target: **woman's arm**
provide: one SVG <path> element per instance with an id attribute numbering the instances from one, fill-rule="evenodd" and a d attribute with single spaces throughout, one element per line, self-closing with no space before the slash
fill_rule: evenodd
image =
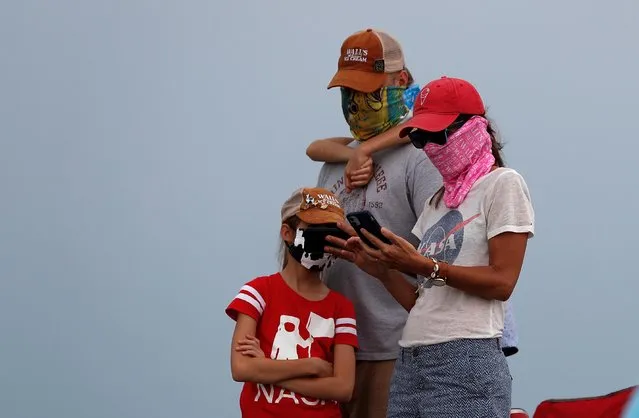
<path id="1" fill-rule="evenodd" d="M 388 274 L 383 276 L 377 277 L 386 289 L 406 311 L 410 311 L 415 304 L 417 299 L 417 287 L 411 284 L 402 273 L 396 270 L 388 270 Z"/>
<path id="2" fill-rule="evenodd" d="M 275 360 L 263 357 L 256 358 L 243 355 L 238 349 L 241 340 L 248 335 L 254 336 L 256 331 L 257 323 L 254 319 L 247 315 L 239 313 L 237 319 L 235 329 L 232 340 L 231 351 L 231 368 L 233 380 L 240 382 L 252 382 L 266 384 L 275 383 L 284 380 L 295 378 L 322 375 L 326 375 L 324 370 L 330 370 L 330 364 L 318 358 L 310 358 L 295 360 Z"/>
<path id="3" fill-rule="evenodd" d="M 521 176 L 514 172 L 507 170 L 495 187 L 488 201 L 487 228 L 489 258 L 487 266 L 457 266 L 440 263 L 440 276 L 447 278 L 447 284 L 470 294 L 487 299 L 505 301 L 509 299 L 517 282 L 522 268 L 528 240 L 534 232 L 534 214 L 527 187 Z M 383 282 L 387 289 L 393 289 L 395 298 L 406 308 L 411 306 L 406 287 L 402 282 L 403 278 L 391 270 L 396 270 L 411 275 L 430 276 L 436 263 L 419 253 L 410 242 L 396 235 L 386 228 L 382 228 L 381 233 L 392 242 L 388 245 L 362 228 L 361 233 L 377 248 L 368 247 L 360 238 L 356 237 L 352 228 L 347 229 L 343 223 L 338 223 L 339 227 L 348 232 L 351 236 L 347 242 L 333 237 L 326 238 L 335 247 L 327 247 L 325 250 L 355 263 L 362 269 Z"/>
<path id="4" fill-rule="evenodd" d="M 473 295 L 491 300 L 495 299 L 505 301 L 509 299 L 516 284 L 522 267 L 529 234 L 525 233 L 504 232 L 488 240 L 489 252 L 489 265 L 472 267 L 449 265 L 445 263 L 438 263 L 440 267 L 440 276 L 448 278 L 446 284 Z M 433 272 L 434 262 L 428 258 L 423 256 L 408 242 L 385 228 L 381 231 L 393 244 L 386 244 L 363 229 L 364 234 L 379 250 L 369 248 L 360 240 L 359 244 L 369 255 L 394 268 L 412 274 L 427 277 Z M 392 282 L 395 287 L 399 286 L 397 275 L 388 275 L 379 280 Z M 384 283 L 387 288 L 392 285 Z M 358 237 L 350 240 L 359 240 Z"/>
<path id="5" fill-rule="evenodd" d="M 333 376 L 320 378 L 304 378 L 285 380 L 276 384 L 288 390 L 305 396 L 341 402 L 346 402 L 350 401 L 353 391 L 355 379 L 355 355 L 353 346 L 342 344 L 336 344 L 334 350 Z"/>
<path id="6" fill-rule="evenodd" d="M 439 263 L 441 269 L 440 276 L 447 278 L 447 284 L 458 289 L 470 294 L 491 300 L 495 299 L 505 301 L 509 299 L 514 289 L 520 274 L 523 264 L 528 238 L 528 233 L 521 233 L 507 232 L 496 236 L 489 240 L 489 266 L 468 267 L 451 265 Z M 426 276 L 431 274 L 434 264 L 430 259 L 422 257 L 419 274 Z"/>

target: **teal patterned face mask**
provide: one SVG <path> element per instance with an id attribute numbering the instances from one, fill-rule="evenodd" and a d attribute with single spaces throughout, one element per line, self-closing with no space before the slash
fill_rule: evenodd
<path id="1" fill-rule="evenodd" d="M 417 96 L 421 90 L 418 84 L 413 84 L 407 88 L 406 89 L 403 96 L 404 96 L 404 100 L 407 107 L 411 110 L 413 109 L 414 102 Z"/>
<path id="2" fill-rule="evenodd" d="M 405 102 L 406 87 L 388 86 L 371 93 L 364 93 L 345 88 L 341 88 L 343 114 L 354 138 L 360 141 L 365 141 L 388 130 L 401 122 L 409 112 L 409 108 Z"/>

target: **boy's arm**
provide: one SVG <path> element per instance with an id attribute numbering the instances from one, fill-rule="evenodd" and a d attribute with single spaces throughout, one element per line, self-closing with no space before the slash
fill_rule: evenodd
<path id="1" fill-rule="evenodd" d="M 355 381 L 355 354 L 353 346 L 345 344 L 336 344 L 334 350 L 334 362 L 333 367 L 334 373 L 332 377 L 310 378 L 299 378 L 282 381 L 277 383 L 277 385 L 289 390 L 300 394 L 304 396 L 341 402 L 347 402 L 351 399 Z"/>
<path id="2" fill-rule="evenodd" d="M 404 124 L 400 124 L 368 140 L 363 142 L 357 147 L 352 148 L 348 146 L 354 139 L 345 137 L 339 137 L 322 139 L 313 141 L 307 148 L 306 153 L 308 157 L 314 161 L 334 163 L 349 162 L 352 158 L 354 153 L 358 153 L 361 164 L 356 167 L 358 168 L 362 166 L 365 158 L 371 157 L 376 152 L 410 142 L 407 138 L 399 138 L 399 134 Z"/>
<path id="3" fill-rule="evenodd" d="M 408 138 L 399 138 L 399 134 L 402 128 L 402 123 L 362 143 L 357 147 L 355 147 L 353 152 L 347 163 L 345 170 L 345 186 L 347 190 L 358 187 L 364 186 L 368 184 L 374 173 L 374 168 L 371 169 L 370 176 L 363 175 L 361 168 L 372 158 L 372 155 L 380 151 L 410 142 Z"/>
<path id="4" fill-rule="evenodd" d="M 347 162 L 353 153 L 353 148 L 347 146 L 355 139 L 344 137 L 336 137 L 334 138 L 321 139 L 313 142 L 306 148 L 306 153 L 309 158 L 314 161 L 333 163 Z"/>
<path id="5" fill-rule="evenodd" d="M 322 371 L 317 367 L 322 365 L 316 359 L 310 358 L 295 360 L 275 360 L 268 358 L 256 358 L 245 356 L 236 349 L 240 340 L 244 339 L 247 335 L 255 336 L 257 324 L 256 320 L 248 315 L 240 313 L 237 318 L 235 329 L 232 340 L 231 349 L 231 366 L 232 376 L 235 381 L 242 382 L 252 382 L 266 384 L 275 383 L 283 380 L 303 377 L 316 376 Z"/>
<path id="6" fill-rule="evenodd" d="M 405 144 L 409 142 L 408 137 L 400 138 L 399 134 L 404 125 L 402 123 L 366 141 L 362 142 L 357 151 L 367 157 L 369 157 L 378 152 L 396 146 Z"/>

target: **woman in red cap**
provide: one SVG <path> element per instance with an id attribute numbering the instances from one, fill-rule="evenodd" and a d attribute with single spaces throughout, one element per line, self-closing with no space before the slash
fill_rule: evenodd
<path id="1" fill-rule="evenodd" d="M 509 417 L 511 402 L 511 377 L 506 359 L 499 344 L 504 325 L 504 303 L 512 294 L 521 270 L 528 239 L 534 234 L 534 213 L 527 185 L 519 173 L 504 166 L 500 144 L 485 114 L 484 104 L 475 87 L 465 80 L 443 77 L 427 84 L 416 97 L 413 118 L 405 124 L 400 136 L 408 136 L 415 147 L 424 150 L 443 177 L 444 185 L 427 203 L 412 232 L 422 241 L 417 248 L 383 227 L 382 231 L 392 244 L 386 244 L 364 230 L 365 235 L 377 248 L 368 247 L 358 236 L 345 241 L 330 238 L 339 249 L 332 250 L 336 255 L 350 260 L 379 280 L 396 300 L 410 312 L 400 341 L 401 353 L 396 363 L 390 394 L 388 417 Z M 416 285 L 406 281 L 403 272 L 417 277 Z"/>

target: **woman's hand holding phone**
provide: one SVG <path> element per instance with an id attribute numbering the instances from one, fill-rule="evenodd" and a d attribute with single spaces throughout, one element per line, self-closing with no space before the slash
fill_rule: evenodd
<path id="1" fill-rule="evenodd" d="M 384 242 L 374 235 L 364 229 L 361 230 L 363 235 L 377 248 L 368 247 L 364 242 L 360 242 L 363 250 L 370 257 L 376 259 L 385 264 L 390 268 L 406 273 L 416 275 L 423 270 L 423 264 L 426 259 L 415 248 L 411 243 L 387 229 L 382 227 L 381 230 L 382 235 L 391 243 L 389 244 Z"/>
<path id="2" fill-rule="evenodd" d="M 381 226 L 372 213 L 367 210 L 359 211 L 347 213 L 346 218 L 360 238 L 368 247 L 377 248 L 367 237 L 363 235 L 361 231 L 364 229 L 375 236 L 382 241 L 388 244 L 392 244 L 381 232 Z"/>
<path id="3" fill-rule="evenodd" d="M 347 241 L 333 239 L 330 242 L 338 247 L 332 251 L 326 250 L 339 257 L 349 260 L 371 275 L 381 279 L 387 274 L 389 269 L 394 269 L 409 274 L 417 274 L 423 270 L 423 264 L 425 260 L 410 242 L 396 235 L 386 228 L 382 228 L 370 211 L 350 212 L 346 217 L 351 225 L 342 223 L 337 226 L 351 236 Z"/>
<path id="4" fill-rule="evenodd" d="M 326 240 L 332 245 L 325 248 L 326 252 L 355 264 L 362 270 L 370 275 L 379 279 L 383 279 L 387 275 L 389 270 L 387 265 L 372 257 L 367 253 L 363 247 L 365 245 L 351 226 L 343 222 L 338 222 L 337 226 L 352 237 L 347 240 L 332 236 L 327 236 Z"/>

